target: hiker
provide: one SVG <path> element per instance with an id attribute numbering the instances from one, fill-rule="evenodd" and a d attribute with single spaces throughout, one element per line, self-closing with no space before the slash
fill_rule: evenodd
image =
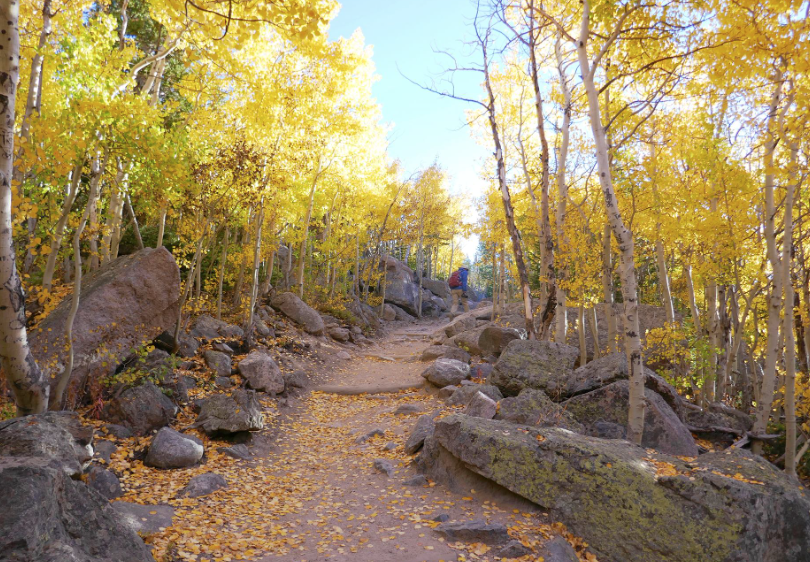
<path id="1" fill-rule="evenodd" d="M 450 312 L 451 317 L 455 316 L 458 309 L 459 299 L 463 305 L 465 313 L 470 311 L 467 292 L 468 288 L 467 282 L 468 276 L 468 268 L 462 266 L 452 273 L 448 281 L 449 286 L 451 290 L 452 300 L 452 304 Z"/>

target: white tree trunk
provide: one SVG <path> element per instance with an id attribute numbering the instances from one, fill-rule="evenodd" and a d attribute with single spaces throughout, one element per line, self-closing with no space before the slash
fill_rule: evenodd
<path id="1" fill-rule="evenodd" d="M 561 38 L 558 34 L 555 44 L 555 53 L 558 74 L 563 95 L 563 120 L 560 133 L 560 146 L 557 167 L 557 187 L 556 228 L 558 245 L 566 240 L 565 231 L 565 221 L 567 205 L 568 189 L 566 174 L 566 167 L 569 139 L 572 105 L 572 97 L 565 74 L 561 48 Z M 567 293 L 558 281 L 556 285 L 556 325 L 554 341 L 561 343 L 566 343 L 567 327 Z M 557 277 L 565 280 L 566 271 L 558 266 Z"/>
<path id="2" fill-rule="evenodd" d="M 229 238 L 230 233 L 229 228 L 226 224 L 219 269 L 218 281 L 217 304 L 216 318 L 221 321 L 222 304 L 223 290 L 224 274 L 227 262 Z"/>
<path id="3" fill-rule="evenodd" d="M 754 434 L 765 434 L 772 407 L 776 380 L 776 365 L 780 350 L 779 336 L 780 316 L 783 306 L 783 270 L 777 246 L 775 221 L 776 207 L 774 192 L 774 154 L 778 141 L 775 131 L 775 123 L 783 86 L 782 73 L 779 71 L 775 81 L 776 85 L 771 98 L 767 123 L 766 139 L 763 165 L 765 172 L 764 180 L 765 202 L 764 231 L 768 259 L 773 273 L 768 301 L 767 338 L 764 370 L 753 429 Z M 754 441 L 752 445 L 753 452 L 760 454 L 762 450 L 762 441 Z"/>
<path id="4" fill-rule="evenodd" d="M 0 2 L 0 30 L 6 38 L 4 42 L 4 56 L 0 57 L 0 94 L 5 102 L 0 105 L 0 205 L 0 359 L 9 387 L 14 393 L 18 415 L 26 415 L 45 411 L 48 405 L 49 385 L 32 355 L 27 341 L 25 307 L 25 298 L 16 266 L 13 242 L 12 183 L 14 150 L 15 96 L 19 73 L 19 32 L 18 28 L 19 2 Z"/>
<path id="5" fill-rule="evenodd" d="M 589 0 L 584 0 L 581 30 L 577 48 L 579 64 L 588 101 L 590 123 L 596 149 L 598 175 L 604 198 L 606 214 L 614 236 L 618 244 L 621 258 L 620 275 L 622 282 L 625 351 L 630 371 L 629 408 L 627 437 L 630 442 L 641 444 L 644 425 L 645 400 L 644 395 L 644 377 L 640 331 L 638 315 L 638 294 L 637 281 L 634 263 L 634 242 L 632 234 L 624 223 L 613 186 L 608 151 L 608 146 L 605 129 L 602 125 L 598 94 L 594 81 L 595 68 L 591 69 L 587 49 L 590 29 L 589 25 L 590 7 Z"/>

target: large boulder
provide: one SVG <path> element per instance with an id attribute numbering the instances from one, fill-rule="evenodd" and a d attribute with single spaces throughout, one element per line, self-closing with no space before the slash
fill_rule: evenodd
<path id="1" fill-rule="evenodd" d="M 255 391 L 240 389 L 230 394 L 216 394 L 206 399 L 203 403 L 199 414 L 192 427 L 201 427 L 208 435 L 216 436 L 249 431 L 258 431 L 264 427 L 264 416 Z"/>
<path id="2" fill-rule="evenodd" d="M 242 338 L 244 335 L 242 328 L 214 318 L 209 315 L 201 315 L 193 323 L 190 330 L 190 335 L 196 338 L 212 339 L 219 338 Z"/>
<path id="3" fill-rule="evenodd" d="M 600 423 L 616 424 L 626 429 L 628 421 L 629 403 L 629 381 L 621 380 L 591 392 L 574 397 L 561 404 L 578 422 L 583 424 L 590 435 L 608 437 L 604 432 Z M 667 454 L 692 457 L 698 455 L 698 449 L 690 432 L 660 395 L 649 389 L 645 389 L 645 413 L 642 446 L 654 449 Z"/>
<path id="4" fill-rule="evenodd" d="M 76 412 L 47 412 L 42 414 L 16 418 L 0 422 L 0 458 L 18 458 L 35 459 L 43 466 L 49 466 L 65 473 L 72 477 L 78 477 L 82 472 L 83 468 L 93 457 L 93 428 L 82 424 Z"/>
<path id="5" fill-rule="evenodd" d="M 208 367 L 214 371 L 217 377 L 227 377 L 231 375 L 232 369 L 232 362 L 230 356 L 223 352 L 212 350 L 206 350 L 203 354 L 204 361 Z"/>
<path id="6" fill-rule="evenodd" d="M 520 332 L 513 328 L 505 328 L 493 325 L 484 327 L 478 339 L 478 347 L 481 351 L 481 356 L 499 356 L 510 342 L 520 338 Z"/>
<path id="7" fill-rule="evenodd" d="M 163 331 L 173 329 L 179 315 L 179 270 L 171 253 L 162 247 L 156 249 L 150 248 L 116 259 L 84 277 L 79 305 L 73 325 L 74 364 L 65 397 L 67 405 L 78 404 L 82 399 L 83 389 L 93 385 L 98 379 L 112 374 L 119 363 L 145 341 L 151 341 Z M 35 329 L 29 332 L 31 350 L 44 375 L 50 380 L 53 390 L 69 356 L 64 331 L 73 296 L 68 295 Z"/>
<path id="8" fill-rule="evenodd" d="M 568 379 L 565 389 L 562 393 L 563 397 L 569 397 L 593 391 L 619 380 L 629 380 L 629 373 L 626 355 L 618 352 L 603 356 L 576 369 Z M 645 379 L 645 387 L 659 394 L 675 412 L 683 420 L 683 413 L 682 400 L 675 389 L 660 376 L 650 369 L 645 367 L 644 371 Z"/>
<path id="9" fill-rule="evenodd" d="M 277 310 L 278 310 L 298 324 L 302 326 L 305 331 L 314 335 L 322 335 L 325 329 L 325 325 L 323 320 L 319 313 L 302 301 L 298 296 L 291 292 L 285 292 L 273 298 L 270 304 Z"/>
<path id="10" fill-rule="evenodd" d="M 551 401 L 543 391 L 529 388 L 524 388 L 517 397 L 504 398 L 500 403 L 498 418 L 521 425 L 530 425 L 544 427 L 561 427 L 579 433 L 584 433 L 583 425 L 576 421 L 573 415 L 563 407 Z"/>
<path id="11" fill-rule="evenodd" d="M 385 301 L 398 306 L 405 310 L 409 315 L 418 315 L 417 304 L 419 293 L 419 287 L 414 281 L 414 272 L 402 262 L 390 256 L 383 256 L 381 259 L 381 267 L 385 268 Z"/>
<path id="12" fill-rule="evenodd" d="M 470 379 L 470 369 L 469 365 L 457 360 L 439 358 L 421 374 L 424 378 L 434 385 L 440 388 L 453 385 L 458 385 L 463 380 Z"/>
<path id="13" fill-rule="evenodd" d="M 102 412 L 101 418 L 106 421 L 124 426 L 137 435 L 145 435 L 154 430 L 168 425 L 174 417 L 177 409 L 170 399 L 156 386 L 152 383 L 147 383 L 139 386 L 127 389 L 107 403 Z"/>
<path id="14" fill-rule="evenodd" d="M 559 396 L 564 392 L 568 378 L 579 355 L 577 348 L 556 342 L 517 339 L 509 342 L 496 364 L 488 382 L 498 387 L 505 396 L 516 396 L 525 388 L 533 388 L 542 390 L 553 399 Z"/>
<path id="15" fill-rule="evenodd" d="M 442 328 L 441 330 L 446 337 L 450 338 L 466 331 L 475 329 L 478 324 L 473 312 L 460 315 L 451 322 Z"/>
<path id="16" fill-rule="evenodd" d="M 431 446 L 462 462 L 473 471 L 548 510 L 553 519 L 562 521 L 570 532 L 586 540 L 599 559 L 608 562 L 695 561 L 756 562 L 799 562 L 810 560 L 810 503 L 803 488 L 762 458 L 741 451 L 705 454 L 693 462 L 651 452 L 626 442 L 609 441 L 573 434 L 562 429 L 523 427 L 519 432 L 509 423 L 455 414 L 437 421 Z"/>
<path id="17" fill-rule="evenodd" d="M 272 357 L 268 353 L 258 350 L 250 353 L 246 358 L 239 362 L 238 367 L 239 374 L 245 379 L 249 387 L 255 390 L 273 394 L 279 394 L 283 392 L 285 387 L 285 381 L 280 369 Z"/>
<path id="18" fill-rule="evenodd" d="M 458 333 L 449 340 L 452 344 L 466 351 L 472 355 L 483 355 L 479 343 L 481 335 L 485 327 L 480 327 Z"/>
<path id="19" fill-rule="evenodd" d="M 125 560 L 129 562 L 153 562 L 150 551 L 136 534 L 124 526 L 106 499 L 93 488 L 78 480 L 81 475 L 81 466 L 92 452 L 89 442 L 92 438 L 92 429 L 82 426 L 75 414 L 51 412 L 6 421 L 0 424 L 0 551 L 0 559 L 18 562 L 106 562 L 112 560 Z"/>
<path id="20" fill-rule="evenodd" d="M 741 433 L 741 434 L 752 430 L 753 420 L 750 415 L 730 407 L 722 403 L 712 403 L 703 409 L 691 409 L 685 413 L 684 420 L 689 425 L 704 429 L 717 428 L 722 430 L 729 429 Z"/>
<path id="21" fill-rule="evenodd" d="M 423 288 L 427 289 L 436 296 L 443 299 L 448 299 L 452 296 L 447 281 L 437 280 L 426 278 L 422 278 L 422 284 Z"/>
<path id="22" fill-rule="evenodd" d="M 165 426 L 155 436 L 149 446 L 148 452 L 143 464 L 148 466 L 165 469 L 183 468 L 193 466 L 200 461 L 204 453 L 204 447 L 201 440 L 191 435 L 185 435 Z"/>
<path id="23" fill-rule="evenodd" d="M 436 345 L 432 345 L 424 350 L 420 358 L 421 361 L 432 361 L 439 358 L 455 359 L 465 363 L 470 363 L 471 355 L 464 350 L 454 346 Z"/>

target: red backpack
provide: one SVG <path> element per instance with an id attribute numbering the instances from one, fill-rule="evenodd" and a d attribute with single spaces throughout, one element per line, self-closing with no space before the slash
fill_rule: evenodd
<path id="1" fill-rule="evenodd" d="M 448 281 L 449 286 L 451 289 L 455 289 L 461 287 L 461 277 L 460 272 L 461 271 L 457 270 L 453 272 Z"/>

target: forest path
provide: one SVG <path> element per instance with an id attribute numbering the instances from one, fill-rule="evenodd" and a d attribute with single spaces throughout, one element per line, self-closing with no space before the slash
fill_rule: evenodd
<path id="1" fill-rule="evenodd" d="M 524 503 L 495 505 L 484 492 L 470 489 L 456 494 L 433 482 L 406 482 L 418 475 L 403 447 L 420 415 L 450 409 L 424 388 L 377 394 L 347 395 L 314 391 L 300 398 L 289 398 L 280 415 L 267 400 L 266 415 L 274 428 L 261 433 L 275 433 L 262 458 L 240 462 L 217 452 L 216 442 L 207 443 L 206 465 L 172 473 L 171 479 L 146 467 L 140 495 L 155 498 L 176 508 L 172 526 L 149 537 L 157 562 L 181 560 L 257 560 L 261 562 L 387 562 L 494 561 L 499 548 L 476 543 L 450 544 L 432 529 L 440 524 L 433 519 L 442 514 L 451 521 L 485 520 L 506 525 L 511 535 L 535 547 L 553 532 L 542 513 Z M 440 326 L 435 321 L 409 325 L 393 332 L 373 347 L 361 351 L 341 369 L 331 365 L 322 375 L 324 387 L 356 388 L 419 382 L 426 364 L 412 360 L 429 344 L 427 336 Z M 176 495 L 192 475 L 215 471 L 228 479 L 229 486 L 206 497 L 177 499 Z M 390 463 L 390 475 L 375 468 L 375 459 Z M 407 406 L 411 413 L 395 413 L 401 406 Z M 130 492 L 124 499 L 139 501 Z M 534 555 L 519 560 L 537 560 Z"/>

